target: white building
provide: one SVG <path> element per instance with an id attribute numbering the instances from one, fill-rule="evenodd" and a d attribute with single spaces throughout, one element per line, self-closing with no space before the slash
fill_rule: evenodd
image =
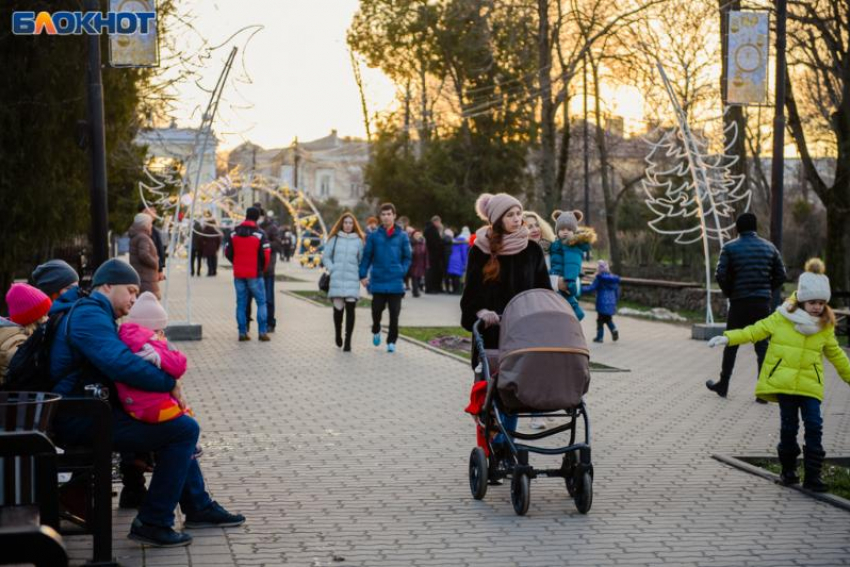
<path id="1" fill-rule="evenodd" d="M 193 128 L 177 128 L 173 122 L 168 128 L 149 128 L 141 130 L 135 140 L 136 145 L 147 146 L 149 162 L 154 170 L 160 163 L 164 165 L 168 162 L 179 161 L 184 167 L 188 166 L 188 179 L 190 184 L 194 184 L 200 162 L 201 168 L 199 182 L 202 185 L 216 180 L 216 153 L 218 145 L 218 141 L 213 132 L 209 137 L 201 159 L 201 153 L 204 146 L 204 135 Z"/>
<path id="2" fill-rule="evenodd" d="M 228 167 L 231 171 L 238 166 L 243 173 L 255 172 L 259 174 L 280 179 L 285 184 L 302 190 L 312 199 L 322 201 L 333 197 L 343 206 L 352 207 L 361 201 L 365 194 L 364 169 L 369 160 L 369 144 L 365 140 L 338 137 L 336 129 L 329 136 L 305 143 L 294 142 L 290 147 L 267 150 L 249 142 L 236 147 L 228 156 Z"/>

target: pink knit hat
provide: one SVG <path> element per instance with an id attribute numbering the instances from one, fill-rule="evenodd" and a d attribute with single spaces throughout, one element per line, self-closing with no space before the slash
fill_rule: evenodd
<path id="1" fill-rule="evenodd" d="M 493 225 L 513 207 L 518 206 L 522 211 L 523 207 L 520 201 L 514 197 L 506 193 L 499 193 L 495 195 L 485 193 L 480 195 L 476 202 L 475 207 L 477 213 L 481 219 L 486 221 Z"/>
<path id="2" fill-rule="evenodd" d="M 140 295 L 131 309 L 127 317 L 127 322 L 134 323 L 154 331 L 164 330 L 168 322 L 167 314 L 153 293 L 149 292 L 145 292 Z"/>
<path id="3" fill-rule="evenodd" d="M 10 288 L 6 295 L 6 302 L 9 308 L 10 320 L 20 325 L 25 326 L 36 322 L 48 313 L 51 307 L 52 302 L 48 296 L 38 289 L 25 283 L 15 283 Z"/>

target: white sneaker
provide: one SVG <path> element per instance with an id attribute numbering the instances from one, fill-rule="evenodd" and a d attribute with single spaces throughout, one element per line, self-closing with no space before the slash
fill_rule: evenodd
<path id="1" fill-rule="evenodd" d="M 543 419 L 539 417 L 533 417 L 530 422 L 530 428 L 536 430 L 541 430 L 546 428 L 546 425 Z"/>

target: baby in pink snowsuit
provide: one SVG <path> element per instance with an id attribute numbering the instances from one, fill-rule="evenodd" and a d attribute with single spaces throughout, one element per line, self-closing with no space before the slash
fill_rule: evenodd
<path id="1" fill-rule="evenodd" d="M 155 365 L 176 379 L 180 379 L 187 370 L 187 360 L 184 354 L 171 348 L 164 335 L 164 329 L 167 325 L 167 314 L 151 292 L 144 292 L 139 297 L 131 309 L 125 322 L 119 327 L 119 336 L 132 352 Z M 191 411 L 181 409 L 177 400 L 169 393 L 145 391 L 134 388 L 120 382 L 115 383 L 123 409 L 131 416 L 146 423 L 158 423 L 171 420 Z"/>

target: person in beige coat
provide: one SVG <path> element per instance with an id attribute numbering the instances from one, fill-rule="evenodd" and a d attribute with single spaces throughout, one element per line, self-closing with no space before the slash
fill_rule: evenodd
<path id="1" fill-rule="evenodd" d="M 141 282 L 141 292 L 149 291 L 155 295 L 157 299 L 161 299 L 159 284 L 160 279 L 159 270 L 159 259 L 155 245 L 151 236 L 153 219 L 147 214 L 141 213 L 136 215 L 134 222 L 129 231 L 130 243 L 129 253 L 130 263 L 139 275 Z"/>
<path id="2" fill-rule="evenodd" d="M 0 317 L 0 384 L 4 383 L 9 364 L 20 346 L 27 340 L 40 323 L 45 322 L 52 303 L 48 296 L 36 288 L 24 283 L 14 283 L 6 294 L 6 300 L 9 310 L 9 319 Z"/>

